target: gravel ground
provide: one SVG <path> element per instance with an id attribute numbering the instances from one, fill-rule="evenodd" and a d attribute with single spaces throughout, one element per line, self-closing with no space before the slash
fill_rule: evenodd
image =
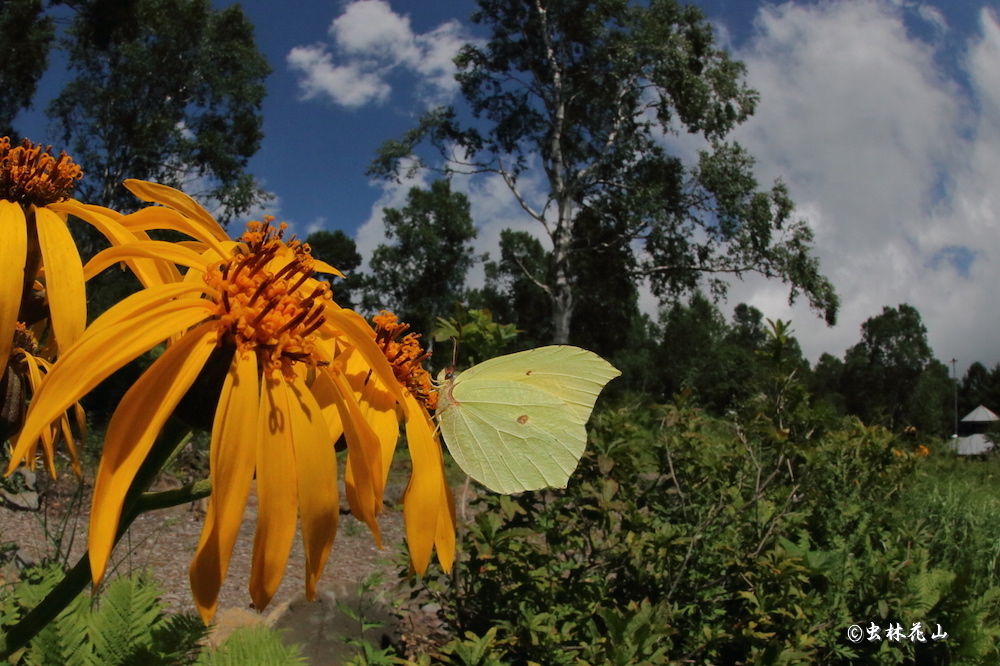
<path id="1" fill-rule="evenodd" d="M 307 620 L 287 616 L 293 611 L 314 616 L 328 612 L 330 598 L 348 596 L 358 581 L 373 573 L 383 573 L 383 589 L 391 598 L 398 579 L 399 554 L 403 552 L 404 530 L 401 508 L 396 504 L 405 486 L 389 484 L 385 498 L 393 504 L 385 507 L 380 520 L 384 550 L 378 550 L 366 526 L 347 514 L 346 501 L 342 501 L 342 516 L 333 549 L 319 586 L 321 602 L 326 598 L 327 610 L 322 603 L 302 604 L 304 585 L 304 560 L 300 534 L 296 537 L 283 581 L 263 617 L 254 610 L 247 591 L 256 513 L 256 496 L 251 494 L 226 581 L 221 591 L 217 627 L 223 634 L 240 624 L 263 621 L 284 626 L 300 622 L 304 627 Z M 116 547 L 109 572 L 125 573 L 149 568 L 163 589 L 162 600 L 170 610 L 196 613 L 188 585 L 188 567 L 199 538 L 204 515 L 203 501 L 141 515 Z M 71 543 L 68 560 L 72 565 L 85 551 L 89 483 L 81 489 L 72 474 L 64 475 L 55 484 L 43 474 L 39 474 L 40 511 L 25 511 L 0 506 L 0 542 L 16 543 L 20 559 L 37 562 L 57 554 L 53 538 L 64 525 L 63 550 Z M 409 636 L 406 643 L 428 643 L 427 634 L 438 630 L 435 617 L 407 617 L 400 632 L 412 634 L 415 626 L 423 626 L 423 636 Z M 337 663 L 314 658 L 311 663 Z M 419 611 L 411 609 L 410 615 L 420 615 Z M 313 624 L 324 620 L 308 619 Z M 170 488 L 170 483 L 156 489 Z"/>

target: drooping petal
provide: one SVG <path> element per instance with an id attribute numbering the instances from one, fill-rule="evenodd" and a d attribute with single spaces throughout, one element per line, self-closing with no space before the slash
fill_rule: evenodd
<path id="1" fill-rule="evenodd" d="M 45 269 L 46 290 L 50 311 L 50 320 L 60 352 L 66 351 L 80 336 L 87 324 L 86 299 L 82 261 L 71 234 L 64 220 L 56 213 L 45 208 L 36 208 L 35 213 L 39 244 Z"/>
<path id="2" fill-rule="evenodd" d="M 404 495 L 403 504 L 405 526 L 411 561 L 416 572 L 422 574 L 426 571 L 437 538 L 440 512 L 448 510 L 444 503 L 444 476 L 443 457 L 440 445 L 434 435 L 434 425 L 427 413 L 412 396 L 406 395 L 410 403 L 410 417 L 406 423 L 407 443 L 411 459 L 412 473 Z"/>
<path id="3" fill-rule="evenodd" d="M 306 564 L 306 594 L 309 601 L 314 599 L 318 580 L 322 573 L 333 544 L 339 518 L 339 507 L 337 487 L 337 464 L 333 441 L 328 431 L 317 400 L 302 381 L 291 386 L 288 391 L 291 440 L 294 446 L 297 477 L 299 510 Z"/>
<path id="4" fill-rule="evenodd" d="M 448 509 L 438 511 L 438 518 L 437 533 L 435 539 L 435 546 L 439 562 L 445 573 L 450 573 L 455 560 L 456 546 L 456 520 L 454 495 L 445 477 L 442 484 L 443 488 L 443 506 Z"/>
<path id="5" fill-rule="evenodd" d="M 342 427 L 348 447 L 347 467 L 345 474 L 345 492 L 354 517 L 367 525 L 372 532 L 377 545 L 381 548 L 381 538 L 376 515 L 381 511 L 385 480 L 383 472 L 382 447 L 379 435 L 372 428 L 374 421 L 361 411 L 353 386 L 343 374 L 351 366 L 357 374 L 363 374 L 362 366 L 361 356 L 350 348 L 335 359 L 325 356 L 331 345 L 319 346 L 317 351 L 327 364 L 318 370 L 312 389 L 330 419 L 329 410 L 331 405 L 335 406 L 337 414 L 337 424 Z M 398 422 L 394 417 L 390 426 L 398 439 Z M 395 404 L 394 399 L 388 395 L 388 400 Z"/>
<path id="6" fill-rule="evenodd" d="M 41 365 L 35 361 L 40 361 L 25 349 L 17 348 L 12 355 L 21 358 L 27 371 L 29 385 L 33 396 L 36 392 L 42 381 Z M 57 475 L 54 458 L 54 445 L 52 428 L 44 428 L 41 435 L 43 450 L 43 455 L 49 475 L 56 479 Z M 33 465 L 35 461 L 34 451 L 30 451 L 25 457 L 29 465 Z M 32 443 L 32 450 L 36 447 L 37 441 Z"/>
<path id="7" fill-rule="evenodd" d="M 205 230 L 213 238 L 219 240 L 228 240 L 228 235 L 225 231 L 208 212 L 191 197 L 173 188 L 159 184 L 135 179 L 126 179 L 124 183 L 125 187 L 139 198 L 145 201 L 166 205 L 199 224 L 194 226 L 189 222 L 184 226 L 190 230 L 176 229 L 201 240 L 203 234 L 198 232 L 198 228 Z M 155 208 L 141 209 L 155 211 Z"/>
<path id="8" fill-rule="evenodd" d="M 0 242 L 0 316 L 0 366 L 5 366 L 12 350 L 14 332 L 18 319 L 24 282 L 24 276 L 27 247 L 27 231 L 24 213 L 20 206 L 11 202 L 0 200 L 0 227 L 3 231 L 3 238 Z"/>
<path id="9" fill-rule="evenodd" d="M 70 455 L 71 465 L 77 477 L 82 479 L 82 468 L 70 426 L 67 412 L 60 420 L 61 429 Z M 46 374 L 52 370 L 52 363 L 43 358 L 24 353 L 27 361 L 32 384 L 32 393 L 34 394 L 41 381 L 41 372 L 43 368 Z M 86 441 L 87 432 L 85 412 L 79 402 L 75 402 L 72 407 L 79 434 L 82 441 Z M 56 477 L 54 463 L 50 468 L 50 476 Z"/>
<path id="10" fill-rule="evenodd" d="M 290 423 L 288 387 L 283 378 L 272 380 L 266 377 L 262 381 L 262 392 L 257 424 L 257 481 L 258 515 L 253 548 L 251 577 L 249 586 L 251 597 L 257 610 L 262 610 L 267 606 L 282 580 L 296 528 L 297 500 L 297 489 L 295 451 L 289 433 Z"/>
<path id="11" fill-rule="evenodd" d="M 216 611 L 220 588 L 227 575 L 230 559 L 240 528 L 253 477 L 256 456 L 257 416 L 259 401 L 258 367 L 256 355 L 235 353 L 223 386 L 213 425 L 210 455 L 210 476 L 212 483 L 212 493 L 198 547 L 190 566 L 189 575 L 194 601 L 206 626 L 211 621 Z"/>
<path id="12" fill-rule="evenodd" d="M 126 495 L 139 468 L 148 455 L 162 427 L 179 402 L 197 378 L 218 343 L 219 334 L 214 322 L 206 322 L 191 331 L 172 346 L 143 373 L 122 399 L 109 424 L 94 486 L 89 529 L 89 554 L 94 585 L 101 581 L 113 547 Z"/>
<path id="13" fill-rule="evenodd" d="M 345 474 L 345 488 L 353 515 L 368 526 L 378 547 L 382 547 L 380 529 L 377 522 L 377 515 L 382 511 L 383 487 L 381 473 L 381 444 L 362 415 L 354 397 L 351 387 L 339 372 L 328 373 L 336 388 L 333 393 L 345 430 L 348 447 L 348 470 Z"/>
<path id="14" fill-rule="evenodd" d="M 13 449 L 7 473 L 11 473 L 43 431 L 84 395 L 122 366 L 152 348 L 177 331 L 183 331 L 204 319 L 211 304 L 204 300 L 184 299 L 160 303 L 129 319 L 127 326 L 96 326 L 104 318 L 99 318 L 77 345 L 70 348 L 53 367 L 33 398 L 21 432 Z M 134 296 L 148 296 L 143 291 Z"/>
<path id="15" fill-rule="evenodd" d="M 76 448 L 68 416 L 65 413 L 59 421 L 60 430 L 70 456 L 71 465 L 78 479 L 82 479 L 82 468 Z"/>

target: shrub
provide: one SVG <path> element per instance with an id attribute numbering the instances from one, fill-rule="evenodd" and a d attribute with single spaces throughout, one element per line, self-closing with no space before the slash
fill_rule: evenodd
<path id="1" fill-rule="evenodd" d="M 430 576 L 421 584 L 437 596 L 455 639 L 439 659 L 456 664 L 456 654 L 477 654 L 477 663 L 600 664 L 668 663 L 801 664 L 996 663 L 1000 591 L 997 580 L 997 512 L 964 512 L 958 501 L 926 485 L 932 463 L 910 452 L 887 430 L 850 419 L 816 437 L 794 436 L 804 428 L 778 428 L 761 416 L 744 425 L 713 419 L 685 406 L 642 406 L 605 410 L 594 417 L 589 448 L 567 489 L 507 496 L 482 495 L 476 517 L 461 539 L 462 560 L 452 580 Z M 884 641 L 886 626 L 900 624 L 906 637 L 915 622 L 921 622 L 927 642 Z M 853 643 L 847 639 L 848 626 L 879 624 L 883 641 Z M 944 640 L 930 639 L 938 624 L 950 635 Z M 980 534 L 988 526 L 993 543 Z"/>

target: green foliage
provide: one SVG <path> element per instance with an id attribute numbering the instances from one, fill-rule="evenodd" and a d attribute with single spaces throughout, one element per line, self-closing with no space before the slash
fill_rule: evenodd
<path id="1" fill-rule="evenodd" d="M 954 408 L 954 386 L 946 366 L 934 358 L 927 339 L 927 331 L 917 310 L 906 304 L 900 304 L 898 308 L 884 307 L 881 314 L 871 317 L 863 323 L 861 340 L 845 352 L 843 363 L 836 362 L 829 354 L 821 358 L 816 370 L 816 382 L 811 388 L 816 394 L 839 410 L 857 416 L 867 423 L 879 424 L 900 432 L 911 425 L 926 434 L 940 436 L 952 431 Z"/>
<path id="2" fill-rule="evenodd" d="M 191 663 L 207 630 L 195 615 L 166 615 L 159 600 L 160 588 L 150 579 L 142 574 L 114 579 L 109 583 L 99 601 L 94 603 L 84 595 L 77 596 L 55 621 L 46 626 L 20 654 L 20 664 L 43 666 L 106 666 L 146 663 L 151 665 Z M 21 613 L 36 606 L 64 575 L 59 567 L 46 567 L 29 572 L 2 602 L 4 625 L 12 624 Z"/>
<path id="3" fill-rule="evenodd" d="M 995 485 L 970 485 L 956 475 L 942 485 L 939 466 L 951 463 L 920 456 L 908 441 L 851 418 L 815 437 L 795 422 L 782 429 L 763 414 L 742 424 L 715 420 L 687 407 L 641 405 L 595 414 L 591 445 L 566 490 L 505 496 L 483 495 L 475 519 L 461 539 L 463 557 L 451 586 L 431 576 L 426 589 L 437 596 L 456 638 L 442 650 L 441 663 L 633 664 L 645 663 L 792 664 L 993 664 L 1000 655 L 1000 572 L 996 539 L 1000 526 Z M 846 639 L 849 625 L 900 623 L 907 635 L 913 623 L 921 622 L 928 640 L 855 644 Z M 945 641 L 929 639 L 938 624 L 950 635 Z M 965 493 L 980 493 L 976 504 L 963 503 Z M 473 661 L 454 660 L 457 653 L 472 655 Z"/>
<path id="4" fill-rule="evenodd" d="M 104 587 L 102 595 L 93 600 L 84 595 L 77 596 L 55 620 L 43 628 L 27 647 L 15 654 L 13 663 L 26 666 L 129 666 L 142 663 L 151 666 L 194 664 L 201 666 L 273 666 L 304 663 L 297 647 L 282 646 L 279 633 L 264 627 L 239 628 L 214 650 L 202 647 L 208 631 L 198 616 L 191 614 L 167 614 L 161 602 L 159 586 L 146 573 L 115 578 Z M 62 578 L 64 573 L 60 567 L 48 566 L 27 571 L 20 581 L 0 600 L 0 625 L 10 626 L 29 610 L 37 606 Z"/>
<path id="5" fill-rule="evenodd" d="M 452 339 L 458 351 L 458 358 L 439 361 L 438 366 L 443 367 L 453 364 L 460 367 L 470 367 L 486 360 L 502 355 L 519 333 L 513 324 L 501 324 L 494 321 L 492 313 L 488 310 L 466 309 L 457 306 L 452 318 L 438 318 L 437 325 L 431 334 L 435 342 L 445 342 Z"/>
<path id="6" fill-rule="evenodd" d="M 41 0 L 4 0 L 0 5 L 0 33 L 6 37 L 0 43 L 0 136 L 10 136 L 16 144 L 16 135 L 12 124 L 19 111 L 31 107 L 38 82 L 47 68 L 49 51 L 55 35 L 53 19 L 45 14 Z"/>
<path id="7" fill-rule="evenodd" d="M 62 44 L 75 76 L 49 105 L 48 114 L 59 124 L 64 144 L 71 146 L 73 159 L 83 167 L 85 178 L 77 188 L 81 199 L 123 211 L 134 210 L 139 202 L 120 185 L 125 178 L 156 180 L 172 186 L 185 186 L 188 193 L 218 203 L 223 220 L 249 209 L 265 195 L 245 169 L 249 159 L 258 149 L 262 138 L 260 110 L 265 92 L 263 81 L 271 69 L 254 43 L 253 27 L 238 4 L 216 11 L 209 0 L 137 0 L 116 4 L 101 0 L 84 0 L 73 4 L 76 14 Z M 191 192 L 193 182 L 207 188 L 201 192 Z"/>
<path id="8" fill-rule="evenodd" d="M 343 614 L 357 623 L 357 636 L 345 637 L 346 643 L 358 649 L 358 654 L 346 662 L 344 666 L 390 666 L 397 663 L 393 656 L 393 648 L 389 646 L 376 646 L 365 636 L 369 630 L 383 628 L 384 622 L 374 618 L 374 611 L 383 601 L 383 595 L 376 590 L 382 583 L 382 574 L 374 573 L 358 581 L 355 595 L 356 606 L 349 602 L 338 602 L 338 608 Z"/>
<path id="9" fill-rule="evenodd" d="M 766 409 L 760 400 L 773 403 L 779 395 L 787 402 L 792 397 L 787 384 L 804 380 L 809 368 L 787 322 L 766 320 L 771 328 L 765 326 L 763 313 L 751 306 L 740 304 L 736 306 L 731 323 L 726 321 L 715 305 L 700 292 L 694 292 L 686 304 L 678 303 L 661 312 L 658 347 L 654 355 L 658 377 L 644 388 L 663 400 L 682 391 L 691 391 L 697 404 L 718 414 L 734 410 L 749 411 L 752 417 L 757 411 L 778 408 L 775 403 Z"/>
<path id="10" fill-rule="evenodd" d="M 468 198 L 460 192 L 452 192 L 448 180 L 436 180 L 428 191 L 412 187 L 407 197 L 407 205 L 402 209 L 387 208 L 384 212 L 386 238 L 396 240 L 394 244 L 382 244 L 375 249 L 369 263 L 372 274 L 367 281 L 364 307 L 368 310 L 390 309 L 410 325 L 412 330 L 425 335 L 431 332 L 435 319 L 450 311 L 465 281 L 466 273 L 475 261 L 471 244 L 477 233 L 471 218 Z"/>

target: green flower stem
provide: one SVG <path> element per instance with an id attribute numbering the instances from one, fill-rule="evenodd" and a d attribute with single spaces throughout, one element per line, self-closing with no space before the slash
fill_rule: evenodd
<path id="1" fill-rule="evenodd" d="M 126 496 L 121 518 L 115 539 L 116 544 L 137 517 L 145 512 L 179 505 L 207 497 L 211 494 L 211 481 L 200 480 L 177 489 L 153 493 L 146 492 L 173 452 L 184 440 L 190 429 L 171 419 L 167 424 L 136 476 Z M 88 550 L 43 600 L 0 638 L 0 660 L 6 659 L 15 652 L 28 644 L 40 631 L 57 617 L 85 588 L 92 579 Z"/>

